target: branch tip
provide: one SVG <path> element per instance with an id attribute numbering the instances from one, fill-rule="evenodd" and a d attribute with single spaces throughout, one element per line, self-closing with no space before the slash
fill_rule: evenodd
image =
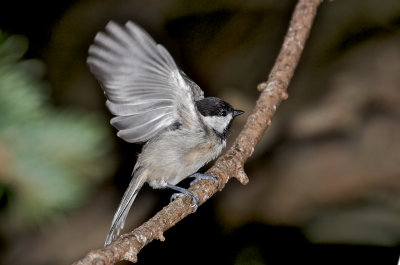
<path id="1" fill-rule="evenodd" d="M 286 91 L 282 91 L 280 95 L 280 96 L 282 100 L 287 100 L 288 98 L 288 93 Z"/>
<path id="2" fill-rule="evenodd" d="M 266 83 L 264 82 L 261 83 L 257 85 L 257 90 L 260 92 L 262 92 L 268 87 Z"/>
<path id="3" fill-rule="evenodd" d="M 235 176 L 236 179 L 243 185 L 244 185 L 248 184 L 249 180 L 249 179 L 243 168 L 241 167 L 240 169 L 239 167 Z"/>
<path id="4" fill-rule="evenodd" d="M 165 240 L 165 237 L 161 231 L 157 236 L 157 239 L 162 242 L 166 241 Z"/>

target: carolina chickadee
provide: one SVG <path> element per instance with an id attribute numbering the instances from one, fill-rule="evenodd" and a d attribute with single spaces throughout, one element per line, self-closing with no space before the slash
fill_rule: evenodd
<path id="1" fill-rule="evenodd" d="M 128 142 L 146 142 L 133 170 L 131 181 L 114 216 L 111 227 L 105 242 L 105 247 L 115 240 L 123 226 L 130 208 L 143 183 L 147 183 L 153 188 L 170 188 L 183 194 L 192 196 L 197 209 L 198 198 L 186 189 L 174 185 L 190 176 L 197 178 L 209 178 L 213 176 L 198 173 L 194 174 L 201 167 L 218 156 L 226 144 L 226 137 L 234 117 L 240 115 L 243 111 L 233 109 L 231 105 L 221 99 L 213 97 L 204 97 L 203 91 L 177 67 L 169 52 L 161 45 L 156 43 L 145 31 L 132 22 L 128 22 L 123 26 L 111 21 L 107 25 L 104 32 L 100 32 L 95 36 L 94 43 L 90 47 L 87 61 L 91 71 L 100 83 L 107 99 L 106 106 L 115 117 L 111 119 L 111 123 L 118 131 L 118 136 Z"/>

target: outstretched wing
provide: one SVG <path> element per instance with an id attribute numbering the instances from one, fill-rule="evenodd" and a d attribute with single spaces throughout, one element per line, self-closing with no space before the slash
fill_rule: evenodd
<path id="1" fill-rule="evenodd" d="M 100 83 L 107 98 L 106 104 L 111 113 L 117 117 L 111 118 L 111 123 L 118 131 L 118 136 L 128 142 L 145 142 L 167 127 L 177 122 L 194 125 L 198 122 L 194 101 L 204 98 L 203 91 L 178 68 L 170 54 L 162 45 L 158 44 L 142 29 L 132 22 L 128 22 L 123 26 L 111 21 L 107 25 L 105 31 L 98 33 L 89 49 L 89 56 L 87 60 L 91 71 Z"/>

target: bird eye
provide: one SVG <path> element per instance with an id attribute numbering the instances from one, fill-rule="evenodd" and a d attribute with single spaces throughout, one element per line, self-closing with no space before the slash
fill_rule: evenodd
<path id="1" fill-rule="evenodd" d="M 227 114 L 228 113 L 224 110 L 222 111 L 221 112 L 221 116 L 226 116 Z"/>

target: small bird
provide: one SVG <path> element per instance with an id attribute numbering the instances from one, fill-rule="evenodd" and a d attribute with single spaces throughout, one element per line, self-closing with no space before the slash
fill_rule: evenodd
<path id="1" fill-rule="evenodd" d="M 234 118 L 244 112 L 234 109 L 230 104 L 216 97 L 205 97 L 201 88 L 179 69 L 170 54 L 162 45 L 158 44 L 142 29 L 137 25 L 129 20 L 124 26 L 111 21 L 106 25 L 105 32 L 98 32 L 94 39 L 94 43 L 90 47 L 87 62 L 93 74 L 99 82 L 107 99 L 105 104 L 114 116 L 110 122 L 118 131 L 117 136 L 130 143 L 145 142 L 141 153 L 138 157 L 132 173 L 132 179 L 126 191 L 114 216 L 111 227 L 105 242 L 105 247 L 114 241 L 123 227 L 128 213 L 141 187 L 147 182 L 154 189 L 169 188 L 179 192 L 170 198 L 174 199 L 178 196 L 187 195 L 193 198 L 195 211 L 199 200 L 195 195 L 186 189 L 176 186 L 179 182 L 188 177 L 193 177 L 197 180 L 205 178 L 216 180 L 212 175 L 196 173 L 202 166 L 214 159 L 219 155 L 226 144 L 226 138 Z"/>

